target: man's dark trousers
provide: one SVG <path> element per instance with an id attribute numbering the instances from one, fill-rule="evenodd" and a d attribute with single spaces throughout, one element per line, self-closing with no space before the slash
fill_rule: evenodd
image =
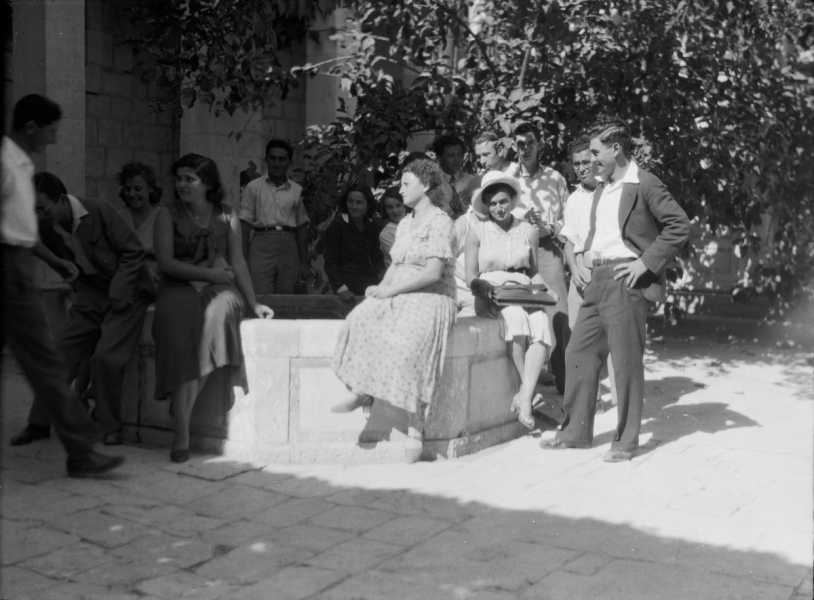
<path id="1" fill-rule="evenodd" d="M 569 420 L 566 428 L 557 435 L 557 440 L 579 447 L 589 447 L 592 443 L 599 374 L 609 352 L 613 355 L 613 364 L 618 400 L 618 423 L 612 446 L 614 450 L 633 451 L 637 448 L 642 416 L 644 381 L 643 355 L 645 347 L 646 321 L 648 302 L 643 296 L 640 288 L 628 288 L 623 281 L 614 280 L 613 265 L 604 265 L 593 269 L 591 281 L 584 291 L 584 302 L 580 309 L 566 352 L 566 384 L 564 401 Z"/>
<path id="2" fill-rule="evenodd" d="M 69 388 L 61 355 L 57 352 L 54 340 L 47 323 L 45 311 L 39 294 L 33 283 L 32 274 L 35 270 L 35 259 L 30 249 L 3 244 L 2 249 L 3 313 L 3 342 L 7 343 L 33 390 L 35 397 L 40 399 L 40 405 L 70 457 L 80 457 L 88 454 L 99 437 L 99 432 L 78 399 Z"/>
<path id="3" fill-rule="evenodd" d="M 91 359 L 91 370 L 96 402 L 95 419 L 106 433 L 121 427 L 121 388 L 125 368 L 135 352 L 142 333 L 144 318 L 148 304 L 143 298 L 135 298 L 128 307 L 121 310 L 112 310 L 107 290 L 90 284 L 80 279 L 77 284 L 67 322 L 58 344 L 59 349 L 67 368 L 66 375 L 69 382 L 75 378 L 83 361 Z M 38 426 L 48 426 L 47 416 L 36 397 L 29 416 L 29 423 Z"/>

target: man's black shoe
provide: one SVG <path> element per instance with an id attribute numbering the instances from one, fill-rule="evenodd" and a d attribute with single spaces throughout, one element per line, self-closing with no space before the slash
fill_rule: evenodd
<path id="1" fill-rule="evenodd" d="M 124 462 L 124 457 L 118 456 L 109 456 L 92 451 L 86 454 L 74 457 L 69 457 L 66 464 L 68 476 L 76 478 L 91 478 L 100 476 L 105 474 L 119 466 Z"/>
<path id="2" fill-rule="evenodd" d="M 27 445 L 38 440 L 47 439 L 50 437 L 50 427 L 42 427 L 29 424 L 22 431 L 11 438 L 10 443 L 11 446 L 18 446 Z"/>

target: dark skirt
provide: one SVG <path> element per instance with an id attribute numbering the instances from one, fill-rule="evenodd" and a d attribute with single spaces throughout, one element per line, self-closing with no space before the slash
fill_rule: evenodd
<path id="1" fill-rule="evenodd" d="M 244 304 L 242 296 L 234 286 L 218 284 L 207 285 L 199 291 L 188 282 L 169 282 L 162 284 L 156 303 L 153 328 L 156 351 L 155 359 L 156 379 L 155 397 L 160 400 L 168 398 L 180 385 L 207 375 L 220 368 L 228 368 L 230 373 L 229 381 L 232 387 L 239 386 L 247 393 L 247 383 L 239 329 L 244 312 Z"/>

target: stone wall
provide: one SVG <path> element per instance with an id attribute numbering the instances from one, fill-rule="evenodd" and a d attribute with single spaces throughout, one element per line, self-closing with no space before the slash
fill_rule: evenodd
<path id="1" fill-rule="evenodd" d="M 233 205 L 239 201 L 240 181 L 240 172 L 249 168 L 250 161 L 255 165 L 258 175 L 265 172 L 264 152 L 267 141 L 273 137 L 284 139 L 295 145 L 302 136 L 305 124 L 305 95 L 302 87 L 291 91 L 284 100 L 276 93 L 269 101 L 263 110 L 248 112 L 238 109 L 233 115 L 223 114 L 215 116 L 208 105 L 196 103 L 191 109 L 184 109 L 180 124 L 179 153 L 194 152 L 208 156 L 217 162 L 226 190 L 226 201 Z M 291 174 L 295 179 L 299 179 L 296 169 L 300 158 L 295 154 L 295 168 Z"/>
<path id="2" fill-rule="evenodd" d="M 191 431 L 193 447 L 221 453 L 230 459 L 260 464 L 326 462 L 362 463 L 371 462 L 411 462 L 419 459 L 456 458 L 517 437 L 527 432 L 508 408 L 520 382 L 501 335 L 498 320 L 466 317 L 458 319 L 450 335 L 441 381 L 425 423 L 422 441 L 407 436 L 408 416 L 405 411 L 384 402 L 375 402 L 368 420 L 361 411 L 335 415 L 329 408 L 349 395 L 331 367 L 333 351 L 344 321 L 336 319 L 325 320 L 247 319 L 240 325 L 248 382 L 248 394 L 235 387 L 233 405 L 218 390 L 223 390 L 222 369 L 212 374 L 194 409 Z M 155 375 L 150 312 L 137 359 L 129 366 L 125 379 L 122 413 L 127 437 L 169 445 L 173 426 L 166 403 L 154 400 Z"/>
<path id="3" fill-rule="evenodd" d="M 154 84 L 145 84 L 134 71 L 133 50 L 125 43 L 128 33 L 127 7 L 130 3 L 123 1 L 86 0 L 86 113 L 85 124 L 87 149 L 85 176 L 86 196 L 118 202 L 118 188 L 116 176 L 123 164 L 134 159 L 155 168 L 167 197 L 171 181 L 169 174 L 170 166 L 178 154 L 178 120 L 171 110 L 155 111 L 155 100 L 168 97 L 170 91 L 161 89 Z"/>

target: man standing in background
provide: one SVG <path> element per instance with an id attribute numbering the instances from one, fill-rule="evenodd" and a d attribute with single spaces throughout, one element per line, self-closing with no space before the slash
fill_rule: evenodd
<path id="1" fill-rule="evenodd" d="M 282 139 L 272 139 L 267 144 L 265 151 L 267 174 L 246 184 L 241 195 L 239 217 L 242 223 L 244 249 L 256 294 L 294 294 L 298 278 L 305 278 L 309 269 L 308 256 L 308 218 L 302 198 L 302 187 L 287 176 L 293 154 L 292 146 Z"/>

